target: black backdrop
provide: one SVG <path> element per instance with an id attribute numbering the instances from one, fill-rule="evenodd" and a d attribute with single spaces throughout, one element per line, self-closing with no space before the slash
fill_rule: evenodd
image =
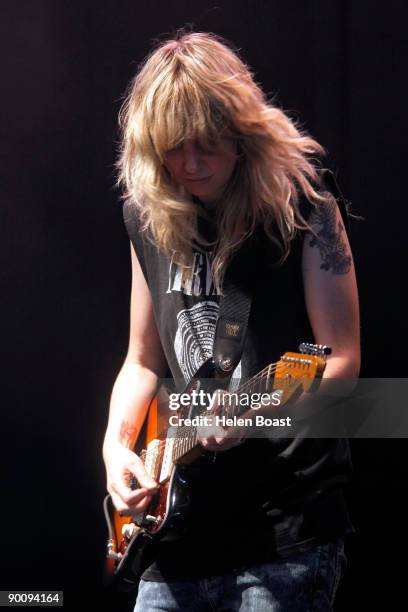
<path id="1" fill-rule="evenodd" d="M 364 221 L 352 223 L 352 241 L 358 274 L 362 316 L 363 376 L 406 377 L 405 354 L 404 256 L 406 249 L 405 155 L 407 98 L 405 89 L 407 29 L 401 3 L 341 0 L 171 1 L 157 0 L 145 6 L 135 0 L 114 1 L 21 0 L 1 2 L 2 78 L 1 166 L 2 296 L 2 435 L 2 544 L 0 589 L 65 589 L 66 609 L 86 609 L 90 602 L 108 602 L 100 587 L 106 534 L 101 508 L 105 480 L 101 451 L 111 388 L 128 346 L 129 245 L 122 225 L 119 195 L 114 188 L 114 166 L 117 144 L 117 115 L 125 86 L 156 36 L 189 23 L 197 30 L 213 31 L 233 41 L 254 68 L 259 82 L 330 151 L 328 163 L 336 172 L 344 192 Z M 339 592 L 338 611 L 385 602 L 394 607 L 399 593 L 403 594 L 404 570 L 395 555 L 406 546 L 407 486 L 406 440 L 353 440 L 355 480 L 346 493 L 358 535 L 349 544 L 349 570 Z M 115 609 L 128 604 L 126 598 L 119 598 Z"/>

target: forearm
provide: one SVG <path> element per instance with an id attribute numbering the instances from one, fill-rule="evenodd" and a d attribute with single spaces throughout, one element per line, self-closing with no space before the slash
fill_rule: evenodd
<path id="1" fill-rule="evenodd" d="M 348 395 L 354 388 L 357 382 L 360 370 L 360 355 L 358 350 L 346 354 L 330 356 L 328 360 L 319 386 L 316 392 L 318 394 L 341 395 Z M 339 381 L 341 378 L 341 384 Z"/>
<path id="2" fill-rule="evenodd" d="M 156 391 L 158 383 L 158 376 L 151 370 L 137 363 L 125 362 L 117 377 L 112 391 L 110 403 L 109 419 L 104 441 L 103 449 L 104 459 L 106 454 L 112 446 L 120 444 L 129 448 L 133 447 L 143 423 L 150 403 Z"/>
<path id="3" fill-rule="evenodd" d="M 357 378 L 360 370 L 360 354 L 358 348 L 348 353 L 337 355 L 333 355 L 329 357 L 323 374 L 323 378 Z"/>
<path id="4" fill-rule="evenodd" d="M 324 408 L 329 408 L 341 398 L 349 396 L 357 384 L 360 367 L 360 357 L 358 353 L 349 352 L 351 353 L 329 357 L 321 379 L 317 387 L 312 387 L 313 391 L 301 393 L 295 402 L 289 402 L 289 406 L 282 406 L 281 411 L 289 415 L 295 419 L 300 419 L 305 418 Z"/>

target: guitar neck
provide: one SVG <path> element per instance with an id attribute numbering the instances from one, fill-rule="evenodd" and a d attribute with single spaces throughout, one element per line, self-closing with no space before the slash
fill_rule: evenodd
<path id="1" fill-rule="evenodd" d="M 255 393 L 261 394 L 266 393 L 271 393 L 275 379 L 276 368 L 276 364 L 272 363 L 258 373 L 248 381 L 242 384 L 237 390 L 226 395 L 222 407 L 222 415 L 226 417 L 239 417 L 250 408 L 250 397 Z M 174 439 L 172 456 L 175 463 L 189 463 L 202 453 L 202 447 L 198 441 L 198 432 L 196 426 L 178 426 L 174 434 Z M 205 407 L 195 415 L 199 418 L 212 415 L 213 413 Z M 242 401 L 244 395 L 248 398 L 248 402 Z"/>

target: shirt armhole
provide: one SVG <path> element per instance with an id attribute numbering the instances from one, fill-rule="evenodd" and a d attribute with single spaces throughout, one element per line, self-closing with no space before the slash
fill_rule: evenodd
<path id="1" fill-rule="evenodd" d="M 144 247 L 144 241 L 138 217 L 138 212 L 135 206 L 130 201 L 125 201 L 123 205 L 122 212 L 124 224 L 129 238 L 134 248 L 140 264 L 143 274 L 148 285 L 149 286 Z"/>

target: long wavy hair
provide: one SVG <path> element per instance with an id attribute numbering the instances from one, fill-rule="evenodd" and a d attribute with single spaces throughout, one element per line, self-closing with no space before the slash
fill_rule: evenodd
<path id="1" fill-rule="evenodd" d="M 153 50 L 140 67 L 127 92 L 119 117 L 121 132 L 121 149 L 118 161 L 118 183 L 123 187 L 123 197 L 136 207 L 142 228 L 157 247 L 182 266 L 191 266 L 193 249 L 211 246 L 213 250 L 212 269 L 215 285 L 220 289 L 227 264 L 244 239 L 252 234 L 260 222 L 270 239 L 280 244 L 283 261 L 289 253 L 291 241 L 298 229 L 311 229 L 301 212 L 300 199 L 303 195 L 313 206 L 327 199 L 319 190 L 318 165 L 324 148 L 267 98 L 255 80 L 253 73 L 230 44 L 216 34 L 180 31 L 175 38 L 166 41 Z M 198 215 L 205 214 L 183 187 L 175 184 L 164 166 L 165 153 L 189 138 L 214 143 L 225 133 L 236 139 L 238 154 L 234 171 L 215 210 L 218 231 L 214 243 L 207 242 L 198 232 Z"/>

